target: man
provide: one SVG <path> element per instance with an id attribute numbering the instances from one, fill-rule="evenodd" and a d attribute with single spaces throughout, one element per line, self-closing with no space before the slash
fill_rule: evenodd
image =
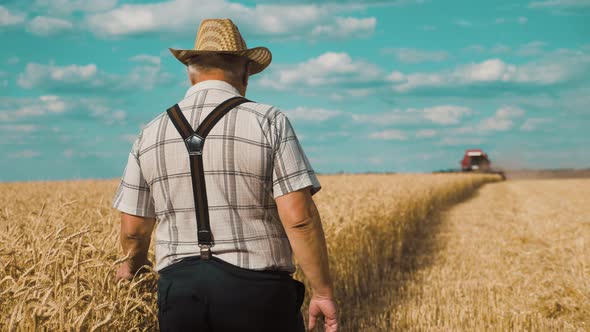
<path id="1" fill-rule="evenodd" d="M 112 205 L 121 211 L 121 244 L 129 259 L 122 264 L 116 273 L 117 278 L 131 279 L 143 265 L 149 264 L 147 257 L 151 233 L 158 219 L 155 237 L 156 268 L 160 276 L 158 283 L 158 320 L 162 331 L 303 331 L 304 327 L 300 309 L 305 290 L 302 283 L 293 279 L 292 252 L 314 291 L 309 306 L 309 329 L 315 328 L 317 318 L 323 317 L 326 331 L 337 331 L 337 312 L 329 271 L 327 250 L 320 218 L 312 197 L 321 187 L 287 117 L 276 108 L 244 99 L 249 76 L 263 71 L 271 63 L 271 52 L 264 47 L 248 49 L 237 28 L 229 19 L 209 19 L 201 22 L 193 51 L 169 49 L 177 59 L 187 66 L 191 86 L 182 100 L 147 124 L 134 143 L 121 181 Z"/>

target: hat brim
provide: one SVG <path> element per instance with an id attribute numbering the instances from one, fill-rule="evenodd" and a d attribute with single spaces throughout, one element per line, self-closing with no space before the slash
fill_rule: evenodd
<path id="1" fill-rule="evenodd" d="M 184 50 L 169 48 L 170 51 L 182 64 L 187 65 L 188 60 L 196 56 L 204 54 L 231 54 L 245 57 L 251 60 L 251 64 L 249 72 L 249 75 L 254 75 L 264 70 L 272 62 L 272 55 L 269 49 L 265 47 L 257 47 L 238 51 L 221 51 L 213 50 L 215 51 L 199 50 Z"/>

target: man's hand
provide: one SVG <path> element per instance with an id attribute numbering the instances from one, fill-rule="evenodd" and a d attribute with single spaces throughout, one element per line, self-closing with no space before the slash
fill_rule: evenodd
<path id="1" fill-rule="evenodd" d="M 327 332 L 334 332 L 338 331 L 337 305 L 334 300 L 329 298 L 325 298 L 315 295 L 313 295 L 310 301 L 309 308 L 309 331 L 313 330 L 316 324 L 316 321 L 318 318 L 323 316 L 324 320 L 324 330 Z"/>
<path id="2" fill-rule="evenodd" d="M 115 281 L 120 281 L 118 280 L 124 279 L 129 281 L 132 280 L 137 271 L 133 271 L 130 264 L 129 265 L 129 261 L 124 261 L 115 272 Z M 148 260 L 147 259 L 145 265 L 152 267 L 154 265 Z M 139 268 L 140 273 L 147 272 L 145 269 Z"/>
<path id="3" fill-rule="evenodd" d="M 314 329 L 318 317 L 324 317 L 324 324 L 327 332 L 338 331 L 336 304 L 333 299 L 333 289 L 329 269 L 329 262 L 326 241 L 318 210 L 313 200 L 308 186 L 276 198 L 277 209 L 297 262 L 303 271 L 313 291 L 309 307 L 309 328 Z"/>
<path id="4" fill-rule="evenodd" d="M 131 280 L 136 272 L 144 265 L 152 266 L 152 264 L 147 258 L 151 235 L 155 225 L 156 218 L 146 218 L 132 215 L 125 213 L 121 213 L 121 222 L 120 239 L 123 253 L 129 257 L 128 260 L 124 261 L 115 273 L 115 281 L 122 279 Z"/>
<path id="5" fill-rule="evenodd" d="M 115 281 L 120 281 L 118 280 L 124 279 L 129 281 L 133 278 L 134 274 L 131 270 L 129 265 L 127 261 L 124 261 L 119 267 L 115 273 Z"/>

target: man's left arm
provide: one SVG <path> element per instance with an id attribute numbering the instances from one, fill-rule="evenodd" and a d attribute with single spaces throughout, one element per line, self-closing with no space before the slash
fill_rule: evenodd
<path id="1" fill-rule="evenodd" d="M 120 237 L 120 241 L 124 255 L 130 256 L 118 269 L 116 273 L 116 278 L 131 280 L 137 271 L 144 265 L 152 265 L 147 257 L 151 239 L 151 235 L 155 225 L 156 219 L 137 216 L 121 212 Z"/>

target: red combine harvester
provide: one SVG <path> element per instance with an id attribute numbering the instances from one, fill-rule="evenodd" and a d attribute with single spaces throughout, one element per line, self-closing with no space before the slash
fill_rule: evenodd
<path id="1" fill-rule="evenodd" d="M 504 180 L 505 176 L 502 171 L 494 170 L 491 167 L 491 162 L 487 154 L 483 150 L 479 149 L 469 149 L 465 151 L 463 159 L 461 161 L 461 170 L 464 172 L 473 172 L 492 173 L 501 175 Z"/>
<path id="2" fill-rule="evenodd" d="M 467 149 L 461 162 L 461 167 L 462 171 L 474 171 L 487 172 L 490 168 L 491 163 L 487 154 L 483 150 L 479 149 Z"/>

